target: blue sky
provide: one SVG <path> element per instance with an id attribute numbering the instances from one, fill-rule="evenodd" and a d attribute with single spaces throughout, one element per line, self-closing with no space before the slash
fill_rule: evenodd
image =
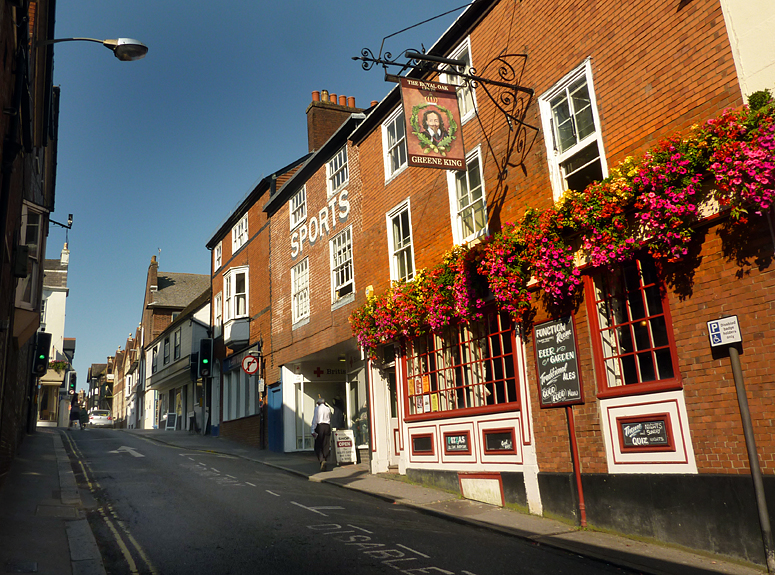
<path id="1" fill-rule="evenodd" d="M 140 323 L 147 268 L 153 255 L 159 257 L 161 271 L 209 274 L 209 254 L 204 245 L 258 180 L 307 152 L 306 109 L 314 89 L 355 97 L 357 106 L 368 107 L 370 100 L 381 100 L 393 85 L 385 83 L 381 69 L 366 71 L 353 58 L 366 46 L 376 54 L 384 37 L 467 3 L 463 0 L 436 0 L 432 2 L 359 0 L 336 2 L 235 0 L 231 2 L 76 0 L 58 1 L 55 37 L 136 38 L 150 47 L 146 59 L 123 63 L 98 44 L 80 41 L 55 45 L 54 80 L 61 90 L 55 221 L 66 222 L 68 212 L 75 216 L 69 235 L 70 261 L 65 336 L 78 339 L 74 364 L 83 388 L 89 366 L 115 354 Z M 395 55 L 407 48 L 430 47 L 459 14 L 460 10 L 387 40 L 384 48 Z M 58 258 L 65 240 L 65 229 L 51 225 L 46 258 Z"/>

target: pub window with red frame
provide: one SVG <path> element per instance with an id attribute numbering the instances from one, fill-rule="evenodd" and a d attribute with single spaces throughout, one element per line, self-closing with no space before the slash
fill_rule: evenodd
<path id="1" fill-rule="evenodd" d="M 442 417 L 452 412 L 466 411 L 471 413 L 519 409 L 517 364 L 515 355 L 516 341 L 512 322 L 508 314 L 499 313 L 493 309 L 485 315 L 485 319 L 465 325 L 448 326 L 439 334 L 429 333 L 407 343 L 406 362 L 406 382 L 409 416 Z"/>
<path id="2" fill-rule="evenodd" d="M 676 350 L 666 293 L 653 261 L 648 255 L 623 264 L 614 272 L 602 270 L 586 278 L 586 298 L 593 331 L 593 347 L 600 376 L 598 380 L 599 397 L 614 396 L 682 388 L 678 371 Z"/>

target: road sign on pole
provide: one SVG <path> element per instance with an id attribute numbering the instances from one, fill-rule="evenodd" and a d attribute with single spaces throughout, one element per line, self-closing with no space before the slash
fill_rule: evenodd
<path id="1" fill-rule="evenodd" d="M 752 478 L 758 511 L 766 561 L 769 573 L 775 573 L 775 546 L 758 455 L 753 428 L 738 350 L 734 344 L 742 344 L 742 338 L 737 316 L 730 316 L 707 322 L 709 336 L 711 348 L 718 347 L 727 347 L 734 379 Z"/>
<path id="2" fill-rule="evenodd" d="M 716 320 L 712 320 L 707 322 L 709 336 L 711 347 L 730 345 L 736 343 L 741 343 L 742 339 L 737 316 L 729 316 Z"/>
<path id="3" fill-rule="evenodd" d="M 254 375 L 258 370 L 259 366 L 259 362 L 258 358 L 252 355 L 246 355 L 242 361 L 242 368 L 245 373 L 249 375 Z"/>

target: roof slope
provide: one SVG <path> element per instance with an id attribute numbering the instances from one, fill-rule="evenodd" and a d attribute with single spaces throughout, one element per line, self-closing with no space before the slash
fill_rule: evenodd
<path id="1" fill-rule="evenodd" d="M 67 288 L 67 280 L 68 264 L 62 264 L 61 259 L 44 259 L 43 264 L 43 269 L 44 273 L 43 284 L 44 288 Z"/>
<path id="2" fill-rule="evenodd" d="M 149 305 L 159 307 L 170 307 L 185 308 L 206 289 L 210 287 L 210 279 L 209 275 L 199 274 L 179 273 L 159 272 L 157 279 L 157 289 L 153 294 L 153 302 Z"/>

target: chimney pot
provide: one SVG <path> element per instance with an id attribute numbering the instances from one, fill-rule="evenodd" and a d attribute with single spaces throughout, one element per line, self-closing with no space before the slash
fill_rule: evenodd
<path id="1" fill-rule="evenodd" d="M 347 97 L 344 95 L 340 95 L 339 98 L 339 105 L 343 106 L 347 106 Z"/>
<path id="2" fill-rule="evenodd" d="M 336 104 L 337 102 L 337 94 L 331 93 L 330 92 L 329 98 L 329 102 Z"/>
<path id="3" fill-rule="evenodd" d="M 374 100 L 372 100 L 370 104 L 370 107 L 373 107 L 377 105 L 378 103 L 378 101 Z"/>
<path id="4" fill-rule="evenodd" d="M 327 102 L 329 99 L 329 92 L 326 90 L 322 90 L 322 94 L 321 98 L 323 102 Z"/>
<path id="5" fill-rule="evenodd" d="M 315 102 L 321 101 L 320 100 L 320 91 L 312 91 L 312 101 Z"/>
<path id="6" fill-rule="evenodd" d="M 356 108 L 355 97 L 349 97 L 347 100 L 347 106 L 351 108 Z"/>

